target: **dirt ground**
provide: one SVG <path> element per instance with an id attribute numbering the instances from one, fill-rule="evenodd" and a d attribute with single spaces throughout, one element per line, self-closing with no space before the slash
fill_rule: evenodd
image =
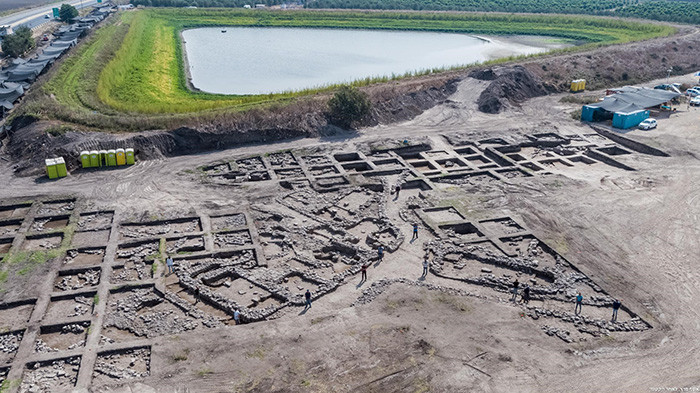
<path id="1" fill-rule="evenodd" d="M 668 153 L 668 157 L 649 155 L 609 140 L 569 116 L 580 106 L 561 102 L 562 94 L 534 98 L 495 115 L 478 112 L 476 101 L 488 82 L 465 78 L 449 100 L 406 122 L 363 129 L 351 136 L 303 139 L 195 155 L 139 162 L 135 166 L 110 170 L 76 171 L 60 181 L 12 176 L 7 162 L 0 174 L 2 202 L 0 209 L 0 239 L 12 239 L 4 253 L 27 247 L 29 253 L 56 246 L 60 256 L 35 264 L 22 260 L 4 264 L 0 312 L 9 336 L 0 336 L 0 379 L 5 371 L 12 391 L 140 392 L 446 392 L 465 391 L 518 392 L 605 391 L 636 392 L 700 389 L 697 354 L 700 335 L 700 285 L 697 281 L 700 145 L 696 138 L 700 110 L 681 105 L 671 116 L 660 116 L 656 131 L 631 130 L 622 136 Z M 510 287 L 515 278 L 533 289 L 531 303 L 511 302 Z M 612 298 L 623 300 L 617 322 L 610 322 Z M 37 346 L 37 337 L 50 334 L 59 348 Z M 584 297 L 581 315 L 574 314 L 574 298 L 579 291 Z M 175 274 L 166 274 L 165 254 L 175 258 Z M 312 306 L 305 310 L 303 294 L 309 288 L 314 296 Z M 73 338 L 84 333 L 73 325 L 88 326 L 84 346 Z M 231 317 L 240 309 L 244 324 L 236 327 Z M 376 260 L 377 244 L 386 246 L 383 261 Z M 419 239 L 411 241 L 413 223 L 419 223 Z M 360 266 L 368 263 L 367 281 L 361 281 Z M 430 263 L 428 275 L 421 274 L 425 256 Z M 696 83 L 689 74 L 674 81 Z M 66 226 L 37 231 L 53 222 Z M 398 197 L 393 191 L 394 184 L 404 184 Z"/>

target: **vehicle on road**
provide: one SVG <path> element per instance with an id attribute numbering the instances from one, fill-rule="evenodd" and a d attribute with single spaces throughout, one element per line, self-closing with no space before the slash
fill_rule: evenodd
<path id="1" fill-rule="evenodd" d="M 650 118 L 648 118 L 644 120 L 637 126 L 641 129 L 644 130 L 649 130 L 657 127 L 657 123 L 656 119 Z"/>
<path id="2" fill-rule="evenodd" d="M 689 103 L 690 106 L 700 106 L 700 97 L 695 97 L 691 99 Z"/>
<path id="3" fill-rule="evenodd" d="M 51 17 L 51 16 L 47 14 L 47 15 L 44 16 L 45 19 L 50 19 Z"/>

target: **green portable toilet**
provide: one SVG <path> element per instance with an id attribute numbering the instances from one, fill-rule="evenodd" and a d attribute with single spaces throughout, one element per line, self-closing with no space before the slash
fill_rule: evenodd
<path id="1" fill-rule="evenodd" d="M 90 151 L 90 155 L 91 167 L 100 167 L 101 165 L 98 151 Z"/>
<path id="2" fill-rule="evenodd" d="M 90 155 L 89 151 L 82 151 L 80 154 L 80 158 L 82 166 L 82 168 L 87 168 L 91 167 L 91 164 Z"/>
<path id="3" fill-rule="evenodd" d="M 116 161 L 118 166 L 121 166 L 126 164 L 126 160 L 125 151 L 123 148 L 118 148 L 120 149 L 116 149 Z"/>
<path id="4" fill-rule="evenodd" d="M 51 179 L 56 179 L 58 176 L 56 165 L 56 161 L 53 159 L 47 159 L 45 160 L 47 176 Z"/>
<path id="5" fill-rule="evenodd" d="M 55 159 L 57 174 L 59 178 L 68 176 L 67 175 L 67 170 L 65 161 L 63 157 L 59 157 Z"/>
<path id="6" fill-rule="evenodd" d="M 103 166 L 107 166 L 107 150 L 100 150 L 99 152 L 101 164 Z"/>
<path id="7" fill-rule="evenodd" d="M 116 160 L 116 151 L 113 149 L 107 151 L 107 166 L 115 166 L 117 165 Z"/>
<path id="8" fill-rule="evenodd" d="M 134 149 L 132 148 L 128 148 L 125 150 L 126 156 L 126 161 L 127 165 L 131 165 L 135 164 L 135 160 Z"/>

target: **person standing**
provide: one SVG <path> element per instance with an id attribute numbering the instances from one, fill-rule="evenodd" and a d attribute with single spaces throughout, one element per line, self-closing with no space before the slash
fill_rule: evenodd
<path id="1" fill-rule="evenodd" d="M 236 325 L 240 325 L 240 313 L 238 309 L 237 308 L 234 312 L 234 320 Z"/>
<path id="2" fill-rule="evenodd" d="M 423 265 L 423 270 L 422 277 L 426 277 L 428 273 L 429 263 L 428 258 L 426 257 L 423 262 L 422 267 Z"/>
<path id="3" fill-rule="evenodd" d="M 361 268 L 361 282 L 363 282 L 367 280 L 367 270 L 369 265 L 365 265 L 363 264 Z"/>
<path id="4" fill-rule="evenodd" d="M 399 185 L 398 183 L 395 187 L 395 199 L 398 199 L 401 189 L 400 183 Z"/>
<path id="5" fill-rule="evenodd" d="M 419 224 L 415 223 L 413 225 L 413 233 L 412 240 L 414 240 L 418 238 L 418 225 Z"/>
<path id="6" fill-rule="evenodd" d="M 512 289 L 512 294 L 511 301 L 514 301 L 515 303 L 518 293 L 519 283 L 520 282 L 516 279 L 513 284 Z"/>
<path id="7" fill-rule="evenodd" d="M 168 270 L 168 274 L 170 274 L 174 273 L 174 262 L 172 257 L 170 256 L 169 255 L 166 259 L 166 265 Z"/>
<path id="8" fill-rule="evenodd" d="M 525 286 L 522 293 L 522 297 L 521 299 L 524 304 L 528 304 L 530 300 L 530 289 L 529 285 L 525 285 Z"/>
<path id="9" fill-rule="evenodd" d="M 576 297 L 575 314 L 577 315 L 581 313 L 582 309 L 582 302 L 583 298 L 580 292 L 579 292 Z"/>
<path id="10" fill-rule="evenodd" d="M 312 303 L 311 299 L 311 295 L 310 290 L 307 289 L 305 293 L 305 310 L 311 307 Z"/>
<path id="11" fill-rule="evenodd" d="M 200 299 L 200 289 L 198 285 L 195 289 L 194 293 L 195 301 L 195 305 L 199 303 Z"/>
<path id="12" fill-rule="evenodd" d="M 613 309 L 611 322 L 615 322 L 617 321 L 618 311 L 621 306 L 621 301 L 617 299 L 616 298 L 613 302 L 612 307 Z"/>
<path id="13" fill-rule="evenodd" d="M 384 247 L 380 245 L 377 250 L 378 254 L 378 260 L 381 261 L 383 260 L 384 251 Z"/>

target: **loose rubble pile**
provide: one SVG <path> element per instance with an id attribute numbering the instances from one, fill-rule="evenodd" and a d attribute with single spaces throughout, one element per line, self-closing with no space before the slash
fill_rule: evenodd
<path id="1" fill-rule="evenodd" d="M 122 382 L 129 380 L 148 377 L 150 373 L 150 349 L 145 348 L 100 354 L 97 359 L 94 369 L 93 375 L 96 385 L 113 382 Z"/>
<path id="2" fill-rule="evenodd" d="M 100 269 L 89 269 L 84 271 L 73 274 L 63 275 L 54 287 L 60 291 L 67 291 L 74 290 L 86 287 L 96 286 L 100 280 Z"/>
<path id="3" fill-rule="evenodd" d="M 72 389 L 75 385 L 80 365 L 80 357 L 73 357 L 69 358 L 51 361 L 31 363 L 27 365 L 27 369 L 24 373 L 20 387 L 20 392 L 43 393 L 51 393 L 68 390 Z"/>
<path id="4" fill-rule="evenodd" d="M 18 332 L 14 333 L 8 333 L 0 335 L 0 352 L 8 354 L 14 354 L 17 350 L 21 341 L 23 336 L 23 332 Z"/>

